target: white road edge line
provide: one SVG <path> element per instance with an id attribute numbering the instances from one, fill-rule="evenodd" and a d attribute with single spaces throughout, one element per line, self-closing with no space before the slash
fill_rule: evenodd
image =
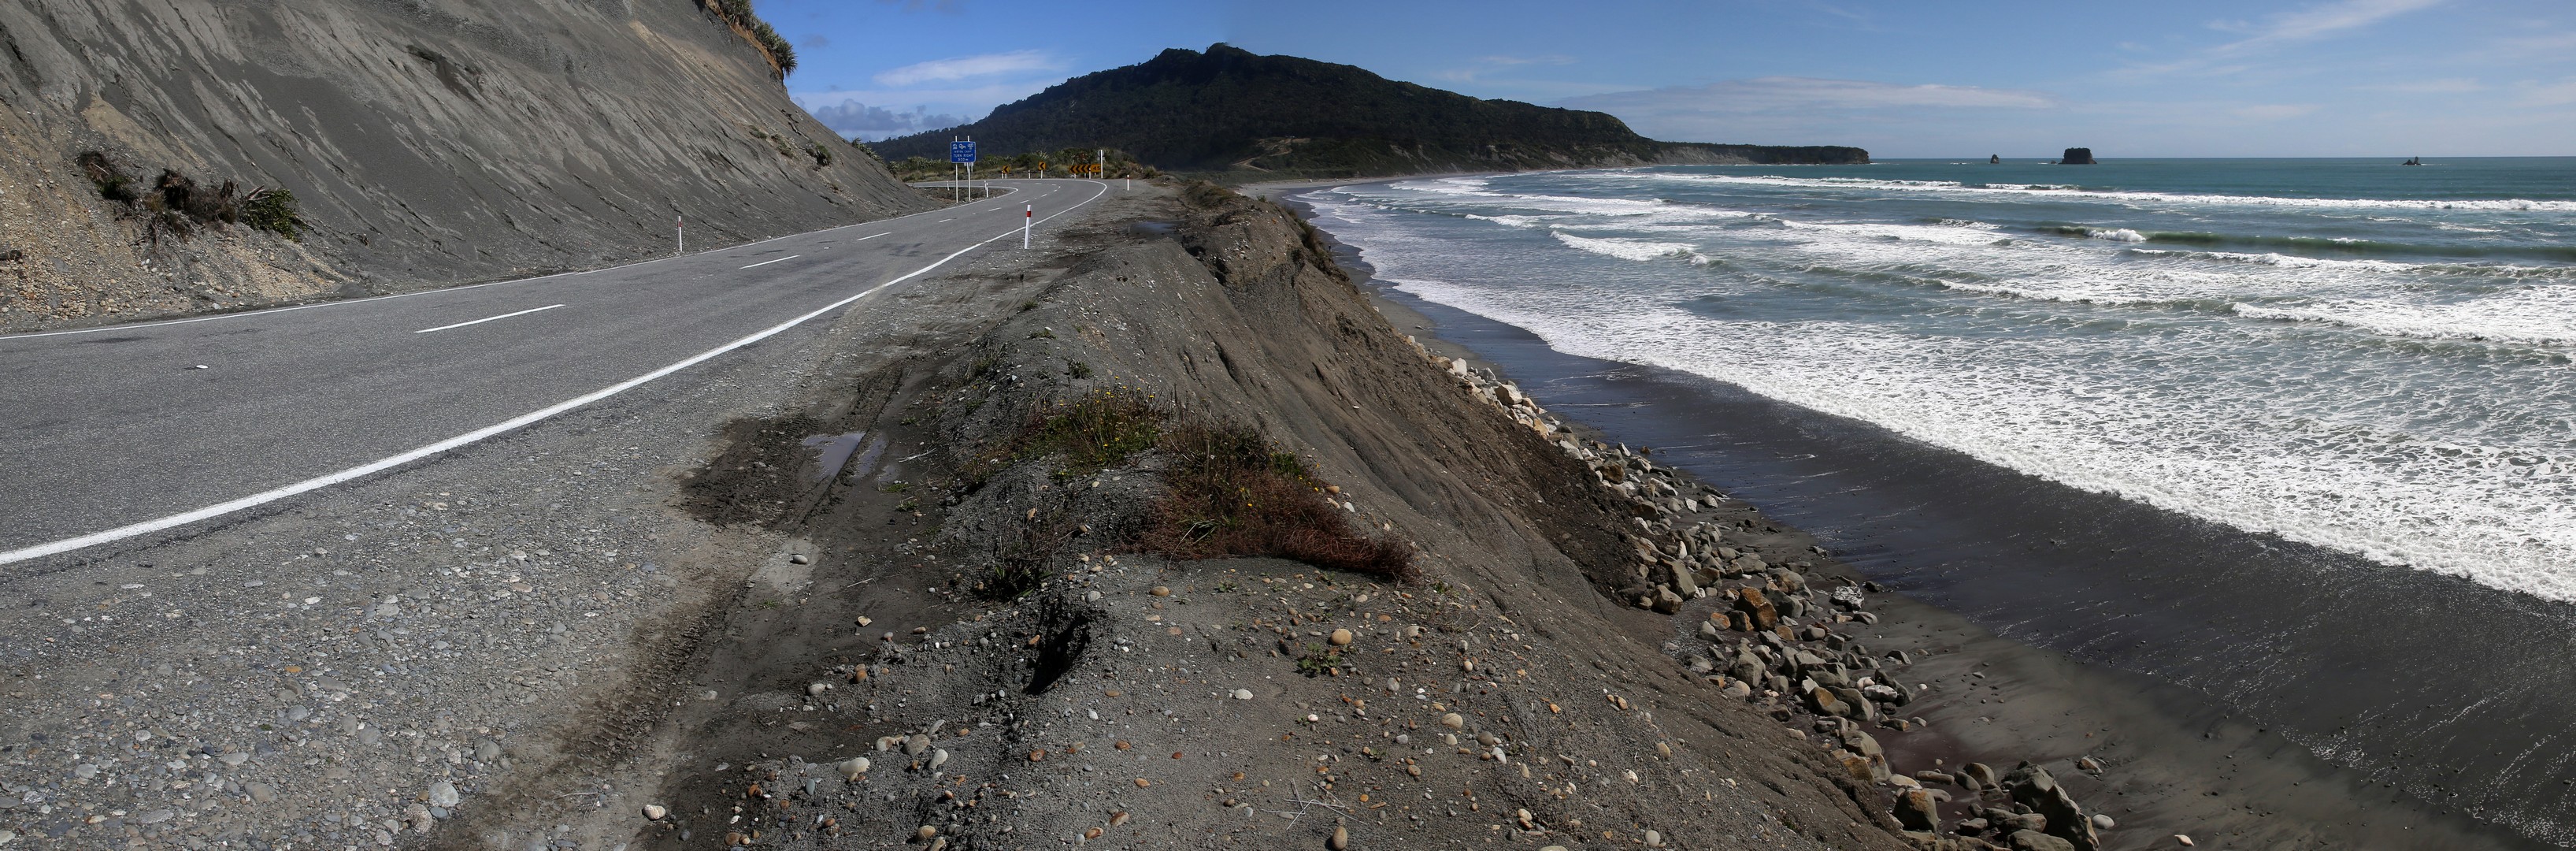
<path id="1" fill-rule="evenodd" d="M 461 327 L 548 310 L 565 306 L 564 304 L 556 304 L 543 307 L 509 313 L 490 317 L 414 331 L 415 334 L 427 333 Z"/>
<path id="2" fill-rule="evenodd" d="M 575 276 L 645 265 L 676 259 L 714 254 L 786 238 L 899 221 L 941 211 L 932 210 L 885 219 L 831 227 L 803 234 L 793 234 L 676 257 L 662 257 L 631 263 L 574 272 L 561 272 L 527 278 L 513 279 L 354 299 L 337 299 L 304 304 L 170 320 L 129 323 L 47 332 L 0 334 L 0 342 L 56 336 L 87 334 L 121 330 L 131 330 L 270 314 L 324 307 L 360 304 L 377 301 L 468 290 L 507 284 L 531 283 L 558 277 Z M 1016 187 L 1002 187 L 1014 194 L 1022 190 Z"/>
<path id="3" fill-rule="evenodd" d="M 610 397 L 767 338 L 844 307 L 895 284 L 923 275 L 973 250 L 1020 231 L 1014 229 L 963 248 L 921 268 L 795 318 L 629 380 L 496 424 L 370 463 L 211 506 L 86 535 L 0 553 L 0 565 L 62 553 L 210 519 L 377 473 L 532 425 L 586 405 Z M 1095 196 L 1047 218 L 1057 217 L 1103 196 L 1107 190 L 1105 182 Z"/>
<path id="4" fill-rule="evenodd" d="M 753 268 L 787 260 L 794 259 L 802 255 L 788 255 L 788 256 L 760 262 L 741 267 L 739 269 L 746 269 Z"/>

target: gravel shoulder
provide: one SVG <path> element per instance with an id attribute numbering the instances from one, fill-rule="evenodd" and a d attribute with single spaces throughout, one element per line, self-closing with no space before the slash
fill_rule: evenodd
<path id="1" fill-rule="evenodd" d="M 655 782 L 623 771 L 666 711 L 675 676 L 788 536 L 760 526 L 707 524 L 683 500 L 685 477 L 711 458 L 728 422 L 776 414 L 778 400 L 845 391 L 859 375 L 969 342 L 1023 300 L 1025 256 L 995 251 L 961 260 L 955 273 L 905 284 L 823 326 L 798 330 L 560 418 L 379 477 L 320 491 L 207 526 L 10 567 L 0 586 L 0 806 L 0 848 L 573 847 L 612 847 L 569 827 L 623 789 Z"/>

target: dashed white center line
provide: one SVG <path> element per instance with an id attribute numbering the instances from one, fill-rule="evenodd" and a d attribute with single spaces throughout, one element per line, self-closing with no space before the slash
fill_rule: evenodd
<path id="1" fill-rule="evenodd" d="M 853 242 L 860 241 L 864 241 L 868 239 L 872 239 L 883 236 L 890 235 L 891 232 L 884 232 L 853 240 Z"/>
<path id="2" fill-rule="evenodd" d="M 414 331 L 415 334 L 426 333 L 461 327 L 548 310 L 565 306 L 564 304 L 556 304 L 542 307 L 509 313 L 463 322 Z"/>
<path id="3" fill-rule="evenodd" d="M 938 223 L 945 223 L 955 221 L 954 217 L 949 219 L 938 220 L 937 224 Z"/>
<path id="4" fill-rule="evenodd" d="M 791 255 L 787 256 L 752 264 L 738 268 L 745 269 L 753 268 L 800 257 L 802 255 Z"/>

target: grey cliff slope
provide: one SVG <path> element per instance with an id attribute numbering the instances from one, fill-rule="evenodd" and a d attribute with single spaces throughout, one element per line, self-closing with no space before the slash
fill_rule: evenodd
<path id="1" fill-rule="evenodd" d="M 11 0 L 0 11 L 0 169 L 0 331 L 411 289 L 613 263 L 672 251 L 674 215 L 686 215 L 691 244 L 708 246 L 918 210 L 927 203 L 790 102 L 763 52 L 691 0 L 322 0 L 280 4 L 177 0 Z M 292 191 L 307 229 L 298 240 L 239 224 L 211 224 L 184 234 L 151 227 L 149 206 L 107 201 L 80 159 L 94 150 L 148 191 L 168 169 L 208 192 L 227 182 Z"/>

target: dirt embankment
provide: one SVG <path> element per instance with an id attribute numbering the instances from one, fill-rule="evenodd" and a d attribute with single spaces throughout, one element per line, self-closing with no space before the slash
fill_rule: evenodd
<path id="1" fill-rule="evenodd" d="M 0 9 L 0 149 L 13 154 L 0 160 L 0 332 L 398 291 L 617 263 L 673 251 L 675 216 L 686 216 L 690 245 L 706 247 L 925 208 L 930 204 L 789 101 L 766 56 L 690 0 L 465 0 L 428 5 L 335 0 L 283 4 L 128 0 L 19 0 Z"/>
<path id="2" fill-rule="evenodd" d="M 1671 514 L 1629 495 L 1652 477 L 1640 464 L 1606 476 L 1595 448 L 1431 358 L 1378 315 L 1301 222 L 1275 206 L 1203 188 L 1142 205 L 1149 220 L 1096 239 L 1018 314 L 949 360 L 913 362 L 869 380 L 854 398 L 816 399 L 781 432 L 846 436 L 809 447 L 748 424 L 691 488 L 707 516 L 775 524 L 799 541 L 756 580 L 722 636 L 701 648 L 691 693 L 667 724 L 660 797 L 609 802 L 599 817 L 634 830 L 642 848 L 692 848 L 727 839 L 760 847 L 1018 848 L 1106 842 L 1122 847 L 1412 848 L 1505 841 L 1572 848 L 1906 848 L 1871 770 L 1885 765 L 1807 732 L 1804 711 L 1683 665 L 1677 641 L 1728 599 L 1712 586 L 1681 620 L 1616 596 L 1647 587 L 1639 542 L 1723 535 L 1728 559 L 1707 572 L 1765 587 L 1763 565 L 1814 559 L 1808 542 L 1702 490 Z M 1280 515 L 1342 541 L 1400 541 L 1414 579 L 1314 566 L 1340 552 L 1251 543 L 1227 557 L 1180 561 L 1164 554 Z M 1265 472 L 1234 466 L 1247 507 L 1174 508 L 1221 456 L 1269 451 Z M 1801 639 L 1744 632 L 1731 641 L 1790 647 Z M 1268 490 L 1275 475 L 1307 486 L 1294 498 Z M 1833 733 L 1860 743 L 1857 724 L 1831 718 Z M 818 462 L 828 482 L 785 474 Z M 1211 431 L 1254 441 L 1216 449 Z"/>

